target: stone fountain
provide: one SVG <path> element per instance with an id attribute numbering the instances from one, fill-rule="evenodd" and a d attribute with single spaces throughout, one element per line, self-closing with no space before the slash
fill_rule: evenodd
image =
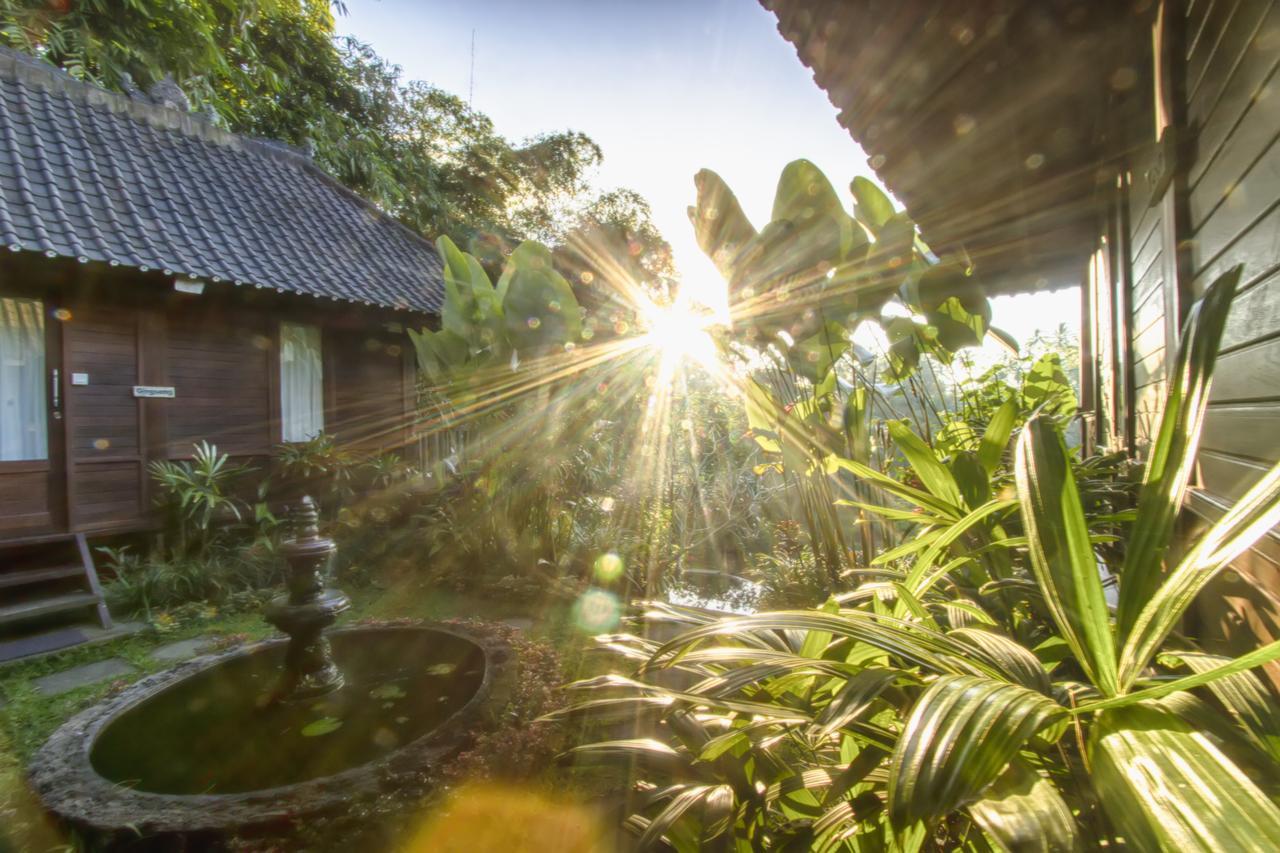
<path id="1" fill-rule="evenodd" d="M 487 702 L 494 681 L 501 676 L 509 651 L 496 635 L 483 629 L 433 623 L 329 629 L 350 603 L 346 595 L 324 585 L 336 545 L 320 535 L 316 505 L 305 497 L 291 514 L 293 537 L 280 548 L 288 566 L 286 590 L 267 606 L 265 618 L 287 636 L 201 657 L 145 678 L 71 719 L 55 732 L 34 757 L 29 772 L 30 784 L 51 813 L 104 846 L 127 842 L 131 850 L 213 845 L 232 834 L 274 833 L 302 821 L 351 810 L 352 805 L 402 790 L 406 798 L 420 797 L 431 767 L 463 746 L 470 730 L 488 717 Z M 154 844 L 139 846 L 139 834 Z"/>
<path id="2" fill-rule="evenodd" d="M 323 633 L 334 623 L 338 614 L 350 608 L 350 601 L 341 591 L 324 587 L 326 573 L 336 549 L 332 540 L 319 536 L 317 507 L 311 497 L 304 496 L 292 514 L 293 538 L 281 547 L 282 556 L 288 565 L 287 592 L 274 599 L 266 609 L 265 619 L 289 637 L 281 679 L 275 700 L 306 700 L 340 689 L 344 683 L 343 675 L 334 662 L 330 645 Z"/>

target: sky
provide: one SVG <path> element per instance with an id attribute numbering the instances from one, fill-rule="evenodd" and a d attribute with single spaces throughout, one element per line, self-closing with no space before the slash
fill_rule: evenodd
<path id="1" fill-rule="evenodd" d="M 854 175 L 874 177 L 860 148 L 837 122 L 836 111 L 776 27 L 776 19 L 754 0 L 346 0 L 347 15 L 338 18 L 337 30 L 371 44 L 380 55 L 403 68 L 405 79 L 422 80 L 471 100 L 474 108 L 490 116 L 499 132 L 515 140 L 550 131 L 576 129 L 596 140 L 605 154 L 596 182 L 602 190 L 621 186 L 638 190 L 651 203 L 654 222 L 671 245 L 685 291 L 713 306 L 724 301 L 722 279 L 697 246 L 685 209 L 695 201 L 694 174 L 703 167 L 721 174 L 758 228 L 767 222 L 778 175 L 787 162 L 802 157 L 815 162 L 844 196 Z M 1021 339 L 1064 322 L 1078 326 L 1078 296 L 1068 291 L 1059 294 L 997 298 L 993 322 Z"/>

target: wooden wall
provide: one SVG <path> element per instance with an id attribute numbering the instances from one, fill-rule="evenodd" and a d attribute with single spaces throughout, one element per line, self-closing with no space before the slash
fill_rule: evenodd
<path id="1" fill-rule="evenodd" d="M 167 455 L 172 458 L 190 456 L 193 444 L 205 439 L 232 456 L 265 456 L 279 439 L 272 402 L 276 384 L 271 379 L 275 367 L 273 323 L 261 312 L 224 309 L 204 313 L 172 306 L 167 313 L 166 365 L 168 383 L 175 387 L 176 401 L 157 401 L 167 409 Z"/>

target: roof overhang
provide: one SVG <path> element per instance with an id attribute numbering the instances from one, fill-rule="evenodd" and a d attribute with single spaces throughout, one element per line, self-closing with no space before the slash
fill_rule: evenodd
<path id="1" fill-rule="evenodd" d="M 905 206 L 937 253 L 967 253 L 990 292 L 1019 292 L 1078 284 L 1098 231 L 1094 200 L 1100 182 L 1113 177 L 1109 132 L 1111 97 L 1145 79 L 1140 70 L 1126 66 L 1136 13 L 1122 0 L 989 0 L 959 3 L 954 0 L 760 0 L 778 19 L 779 27 L 839 111 L 839 121 L 862 146 L 881 181 Z"/>

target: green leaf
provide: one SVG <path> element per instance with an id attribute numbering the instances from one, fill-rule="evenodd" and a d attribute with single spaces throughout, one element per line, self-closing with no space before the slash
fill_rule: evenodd
<path id="1" fill-rule="evenodd" d="M 929 493 L 901 483 L 871 467 L 858 462 L 833 455 L 824 458 L 824 468 L 829 474 L 842 469 L 871 482 L 888 492 L 916 506 L 950 519 L 959 519 L 963 514 L 963 508 L 940 499 Z"/>
<path id="2" fill-rule="evenodd" d="M 1126 687 L 1134 681 L 1202 589 L 1224 568 L 1280 522 L 1280 463 L 1265 475 L 1197 540 L 1137 614 L 1132 623 L 1121 655 L 1120 676 L 1122 686 Z M 1122 575 L 1122 596 L 1127 578 Z"/>
<path id="3" fill-rule="evenodd" d="M 975 656 L 985 659 L 990 665 L 998 669 L 1011 681 L 1048 696 L 1052 694 L 1052 687 L 1046 671 L 1039 659 L 1028 649 L 1002 634 L 979 628 L 957 628 L 947 634 L 971 647 Z"/>
<path id="4" fill-rule="evenodd" d="M 551 254 L 548 248 L 527 240 L 509 258 L 507 271 L 512 273 L 510 277 L 504 272 L 505 291 L 501 297 L 506 331 L 511 341 L 521 350 L 536 350 L 576 342 L 581 334 L 582 312 L 572 289 L 560 273 L 555 270 Z"/>
<path id="5" fill-rule="evenodd" d="M 1107 695 L 1115 695 L 1119 689 L 1115 648 L 1098 568 L 1065 446 L 1053 423 L 1037 415 L 1025 426 L 1018 445 L 1016 464 L 1017 486 L 1028 537 L 1032 568 L 1053 618 L 1091 680 Z"/>
<path id="6" fill-rule="evenodd" d="M 1066 710 L 1044 695 L 1018 685 L 972 676 L 941 676 L 919 697 L 901 733 L 891 762 L 888 789 L 889 818 L 894 827 L 901 830 L 920 820 L 928 824 L 974 800 L 990 785 L 1028 739 L 1066 717 Z"/>
<path id="7" fill-rule="evenodd" d="M 977 508 L 990 500 L 991 488 L 988 472 L 981 464 L 976 453 L 968 451 L 958 451 L 953 456 L 948 466 L 964 500 L 964 505 L 970 508 Z"/>
<path id="8" fill-rule="evenodd" d="M 982 437 L 978 452 L 978 461 L 990 475 L 998 468 L 1013 431 L 1019 412 L 1018 404 L 1011 397 L 1000 406 L 990 420 Z"/>
<path id="9" fill-rule="evenodd" d="M 1129 706 L 1148 699 L 1156 699 L 1177 692 L 1209 684 L 1216 680 L 1280 659 L 1280 641 L 1275 641 L 1253 651 L 1235 658 L 1219 666 L 1199 671 L 1191 675 L 1168 681 L 1134 692 L 1078 706 L 1072 713 L 1084 713 L 1108 708 Z"/>
<path id="10" fill-rule="evenodd" d="M 1148 705 L 1136 705 L 1100 713 L 1093 723 L 1088 751 L 1099 801 L 1130 847 L 1137 850 L 1280 850 L 1280 810 L 1205 736 L 1171 713 Z"/>
<path id="11" fill-rule="evenodd" d="M 1031 853 L 1036 850 L 1045 853 L 1063 853 L 1078 849 L 1079 845 L 1074 818 L 1069 807 L 1052 783 L 1040 775 L 1016 757 L 1004 772 L 984 793 L 983 798 L 970 805 L 969 812 L 982 829 L 1004 850 L 1013 853 Z"/>
<path id="12" fill-rule="evenodd" d="M 300 733 L 304 737 L 316 737 L 325 735 L 337 730 L 342 726 L 342 720 L 331 717 L 323 717 L 312 722 L 302 728 Z"/>
<path id="13" fill-rule="evenodd" d="M 1165 554 L 1172 541 L 1174 528 L 1196 460 L 1196 451 L 1208 400 L 1213 369 L 1226 318 L 1243 267 L 1238 265 L 1214 281 L 1189 311 L 1183 327 L 1178 354 L 1169 374 L 1169 384 L 1160 421 L 1150 448 L 1138 500 L 1138 515 L 1127 544 L 1117 611 L 1117 630 L 1120 638 L 1127 639 L 1139 614 L 1159 587 Z"/>
<path id="14" fill-rule="evenodd" d="M 668 805 L 650 823 L 636 845 L 638 850 L 647 850 L 656 845 L 676 822 L 690 809 L 702 803 L 718 786 L 689 786 L 673 797 Z"/>
<path id="15" fill-rule="evenodd" d="M 871 450 L 870 423 L 870 402 L 868 389 L 860 384 L 847 397 L 843 411 L 843 426 L 848 444 L 851 458 L 865 465 L 869 463 Z"/>
<path id="16" fill-rule="evenodd" d="M 748 378 L 745 385 L 746 411 L 748 424 L 754 435 L 756 441 L 763 450 L 770 453 L 780 453 L 782 448 L 777 435 L 778 422 L 785 418 L 785 411 L 770 390 L 755 380 Z"/>
<path id="17" fill-rule="evenodd" d="M 716 265 L 726 279 L 732 278 L 745 248 L 757 238 L 757 232 L 745 215 L 736 197 L 717 173 L 703 169 L 694 177 L 697 190 L 697 205 L 688 210 L 699 247 Z"/>
<path id="18" fill-rule="evenodd" d="M 838 323 L 828 322 L 824 328 L 812 336 L 796 343 L 787 349 L 787 361 L 795 372 L 816 384 L 831 374 L 831 368 L 848 350 L 850 346 L 845 328 Z"/>
<path id="19" fill-rule="evenodd" d="M 966 505 L 959 488 L 952 474 L 929 446 L 913 432 L 906 421 L 888 421 L 887 426 L 892 440 L 904 456 L 921 482 L 929 492 L 952 507 L 961 508 Z"/>
<path id="20" fill-rule="evenodd" d="M 860 175 L 852 180 L 850 188 L 855 200 L 855 217 L 875 234 L 895 213 L 894 207 L 889 197 L 870 180 Z"/>
<path id="21" fill-rule="evenodd" d="M 1273 696 L 1256 674 L 1247 670 L 1215 678 L 1206 685 L 1233 719 L 1248 733 L 1258 747 L 1280 762 L 1280 718 Z M 1198 675 L 1211 674 L 1234 662 L 1230 658 L 1198 652 L 1179 652 L 1168 656 L 1180 661 Z"/>
<path id="22" fill-rule="evenodd" d="M 1042 414 L 1051 415 L 1063 426 L 1075 415 L 1078 405 L 1074 390 L 1062 366 L 1061 357 L 1056 353 L 1045 353 L 1034 363 L 1024 379 L 1021 392 L 1029 407 L 1038 409 Z"/>

